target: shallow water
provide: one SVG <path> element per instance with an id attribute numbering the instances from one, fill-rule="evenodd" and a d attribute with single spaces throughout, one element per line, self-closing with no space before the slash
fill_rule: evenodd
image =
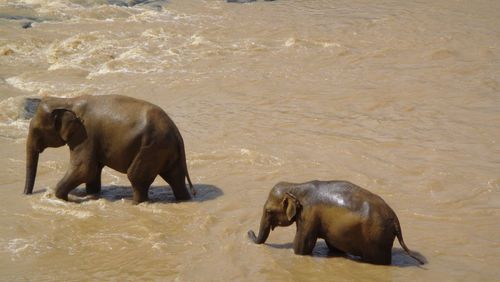
<path id="1" fill-rule="evenodd" d="M 145 1 L 141 4 L 126 6 L 134 1 L 25 0 L 11 1 L 0 1 L 0 142 L 2 203 L 0 213 L 0 280 L 167 280 L 194 281 L 326 280 L 431 280 L 496 281 L 500 275 L 500 221 L 500 78 L 500 1 L 420 1 L 411 4 L 403 1 L 259 1 L 244 5 L 218 1 Z M 84 94 L 123 94 L 155 102 L 168 112 L 180 129 L 185 141 L 190 175 L 199 193 L 194 201 L 176 203 L 170 189 L 158 178 L 150 192 L 151 203 L 131 205 L 131 188 L 126 176 L 108 169 L 103 172 L 103 195 L 98 201 L 86 200 L 82 189 L 78 189 L 73 197 L 82 203 L 69 203 L 56 200 L 51 190 L 66 171 L 68 148 L 48 149 L 41 155 L 34 196 L 23 196 L 25 149 L 28 122 L 23 114 L 24 98 L 47 96 L 71 97 Z M 319 241 L 312 257 L 294 256 L 291 247 L 295 227 L 274 229 L 265 245 L 253 245 L 245 232 L 258 229 L 261 209 L 269 190 L 278 181 L 302 182 L 314 179 L 347 179 L 382 196 L 398 214 L 407 246 L 425 256 L 429 263 L 420 269 L 395 241 L 392 266 L 373 266 L 348 258 L 328 255 L 326 244 Z M 32 22 L 31 28 L 21 28 L 27 22 Z"/>

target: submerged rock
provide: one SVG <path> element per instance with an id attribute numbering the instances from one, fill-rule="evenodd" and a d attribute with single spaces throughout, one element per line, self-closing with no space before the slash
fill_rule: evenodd
<path id="1" fill-rule="evenodd" d="M 33 16 L 21 15 L 9 15 L 0 13 L 0 19 L 3 19 L 15 21 L 20 21 L 21 27 L 24 29 L 31 28 L 33 23 L 38 23 L 49 20 L 45 18 L 38 18 Z"/>
<path id="2" fill-rule="evenodd" d="M 32 23 L 34 22 L 28 21 L 30 22 L 26 22 L 22 23 L 21 27 L 24 29 L 27 29 L 32 27 Z"/>
<path id="3" fill-rule="evenodd" d="M 41 21 L 43 20 L 35 17 L 30 16 L 16 15 L 12 15 L 0 14 L 0 18 L 2 19 L 13 20 L 22 20 L 37 21 Z"/>
<path id="4" fill-rule="evenodd" d="M 42 99 L 36 98 L 26 98 L 24 102 L 23 112 L 22 114 L 24 119 L 31 119 L 34 115 L 39 104 L 41 100 Z"/>

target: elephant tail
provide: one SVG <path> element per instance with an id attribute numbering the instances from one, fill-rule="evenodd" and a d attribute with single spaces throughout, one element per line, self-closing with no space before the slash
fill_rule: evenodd
<path id="1" fill-rule="evenodd" d="M 193 196 L 196 196 L 196 191 L 192 183 L 188 172 L 186 160 L 185 153 L 183 155 L 184 161 L 183 159 L 185 172 L 186 173 L 186 177 L 188 181 L 191 190 L 191 194 L 192 192 Z"/>
<path id="2" fill-rule="evenodd" d="M 417 261 L 421 264 L 425 264 L 425 262 L 420 258 L 413 254 L 412 253 L 406 245 L 403 239 L 401 227 L 398 219 L 396 215 L 394 219 L 395 234 L 397 237 L 400 244 L 408 255 Z"/>
<path id="3" fill-rule="evenodd" d="M 180 154 L 181 162 L 183 166 L 184 171 L 189 184 L 192 195 L 195 196 L 196 194 L 196 190 L 195 190 L 190 178 L 188 171 L 184 144 L 183 139 L 178 129 L 177 128 L 177 133 L 180 144 Z"/>

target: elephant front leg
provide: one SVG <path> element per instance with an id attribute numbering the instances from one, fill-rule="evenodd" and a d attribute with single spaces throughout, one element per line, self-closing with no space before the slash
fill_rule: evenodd
<path id="1" fill-rule="evenodd" d="M 294 249 L 294 253 L 298 255 L 311 255 L 314 248 L 317 240 L 317 236 L 316 232 L 311 224 L 302 224 L 297 226 L 297 231 L 295 236 L 293 245 Z"/>
<path id="2" fill-rule="evenodd" d="M 83 183 L 83 177 L 80 169 L 76 168 L 74 169 L 70 169 L 65 175 L 59 182 L 56 187 L 55 192 L 55 196 L 60 199 L 67 201 L 68 199 L 68 194 L 79 185 Z"/>
<path id="3" fill-rule="evenodd" d="M 150 184 L 154 181 L 151 181 L 147 183 L 141 182 L 131 181 L 133 190 L 133 202 L 134 204 L 138 204 L 149 200 L 148 193 Z"/>

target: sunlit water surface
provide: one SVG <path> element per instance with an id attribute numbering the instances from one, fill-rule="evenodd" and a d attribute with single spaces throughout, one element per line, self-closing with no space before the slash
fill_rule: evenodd
<path id="1" fill-rule="evenodd" d="M 19 1 L 1 0 L 0 11 L 0 149 L 2 202 L 0 206 L 0 280 L 65 281 L 111 280 L 246 281 L 393 281 L 499 281 L 500 247 L 500 1 L 492 1 L 259 1 L 248 4 L 236 4 L 223 1 L 149 1 L 133 6 L 133 1 L 29 0 Z M 25 168 L 25 145 L 28 122 L 22 113 L 24 98 L 47 96 L 71 97 L 81 95 L 123 94 L 155 102 L 168 112 L 180 129 L 185 139 L 189 171 L 199 193 L 194 201 L 177 203 L 166 183 L 157 178 L 150 192 L 151 202 L 133 206 L 127 176 L 108 169 L 103 172 L 103 194 L 99 200 L 70 203 L 57 200 L 51 190 L 66 171 L 68 148 L 49 149 L 41 155 L 34 196 L 22 196 Z M 294 256 L 291 245 L 296 227 L 276 228 L 265 245 L 254 245 L 246 236 L 247 229 L 257 230 L 263 204 L 271 187 L 278 181 L 302 182 L 315 179 L 346 179 L 381 195 L 399 215 L 407 245 L 429 261 L 422 269 L 395 244 L 392 266 L 374 266 L 341 256 L 330 256 L 323 240 L 318 242 L 313 256 Z M 84 198 L 84 188 L 78 189 L 73 198 Z"/>

